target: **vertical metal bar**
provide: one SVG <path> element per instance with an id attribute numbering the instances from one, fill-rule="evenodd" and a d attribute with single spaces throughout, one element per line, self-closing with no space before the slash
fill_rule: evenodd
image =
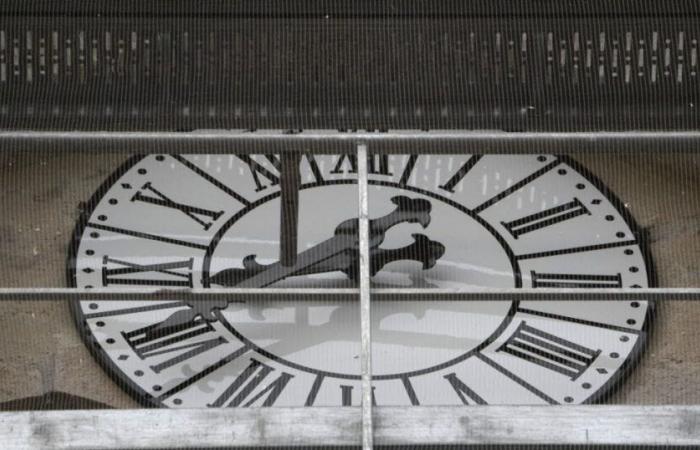
<path id="1" fill-rule="evenodd" d="M 369 208 L 368 189 L 367 144 L 358 144 L 357 151 L 359 210 L 359 252 L 361 331 L 361 348 L 362 392 L 362 437 L 363 449 L 367 450 L 373 448 L 372 405 L 371 366 L 371 335 L 370 306 L 370 289 Z"/>
<path id="2" fill-rule="evenodd" d="M 296 263 L 297 251 L 298 217 L 300 177 L 299 168 L 301 154 L 294 152 L 284 152 L 280 157 L 281 161 L 280 178 L 281 190 L 280 231 L 280 261 L 283 266 L 292 266 Z"/>

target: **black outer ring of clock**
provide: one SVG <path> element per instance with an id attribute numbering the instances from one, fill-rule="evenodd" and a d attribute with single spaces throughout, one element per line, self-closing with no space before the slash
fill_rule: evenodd
<path id="1" fill-rule="evenodd" d="M 80 308 L 80 301 L 74 300 L 69 302 L 72 315 L 79 333 L 91 354 L 113 381 L 138 402 L 147 407 L 163 407 L 162 403 L 131 380 L 107 355 L 92 334 Z M 77 287 L 76 274 L 77 254 L 84 231 L 94 210 L 107 192 L 124 174 L 140 161 L 149 155 L 137 154 L 129 158 L 111 174 L 104 181 L 86 203 L 81 203 L 79 207 L 79 216 L 74 229 L 67 257 L 67 283 L 69 287 Z M 656 287 L 658 282 L 656 270 L 650 251 L 650 242 L 647 231 L 641 228 L 619 198 L 595 175 L 584 166 L 567 155 L 554 155 L 562 162 L 568 165 L 584 177 L 605 196 L 625 221 L 635 237 L 645 262 L 649 287 Z M 582 403 L 587 404 L 601 403 L 613 396 L 640 360 L 648 344 L 649 331 L 657 314 L 655 301 L 647 300 L 648 307 L 644 323 L 634 347 L 620 367 L 600 388 Z"/>

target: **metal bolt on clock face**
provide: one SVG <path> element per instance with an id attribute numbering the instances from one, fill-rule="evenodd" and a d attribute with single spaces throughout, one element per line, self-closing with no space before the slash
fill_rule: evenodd
<path id="1" fill-rule="evenodd" d="M 426 289 L 496 287 L 558 288 L 648 287 L 652 278 L 648 255 L 632 218 L 605 186 L 571 159 L 548 155 L 421 155 L 372 155 L 369 160 L 370 246 L 373 287 Z M 298 223 L 293 233 L 297 251 L 292 263 L 280 261 L 280 159 L 272 155 L 153 155 L 133 158 L 115 172 L 95 194 L 77 228 L 69 264 L 70 280 L 76 287 L 94 288 L 355 287 L 357 283 L 357 163 L 348 155 L 305 155 L 301 160 Z M 102 365 L 139 400 L 150 405 L 177 407 L 360 405 L 360 346 L 359 303 L 341 300 L 300 302 L 288 301 L 188 305 L 177 301 L 85 301 L 72 304 L 79 329 Z M 428 295 L 424 301 L 375 301 L 372 306 L 372 346 L 374 401 L 379 405 L 574 404 L 599 400 L 638 357 L 647 337 L 650 302 L 444 301 Z"/>

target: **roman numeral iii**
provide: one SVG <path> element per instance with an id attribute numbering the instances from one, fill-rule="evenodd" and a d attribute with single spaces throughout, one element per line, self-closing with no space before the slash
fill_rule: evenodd
<path id="1" fill-rule="evenodd" d="M 590 213 L 578 199 L 574 198 L 571 202 L 508 222 L 501 222 L 504 227 L 510 232 L 513 237 L 517 239 L 521 235 L 528 233 L 586 214 L 590 215 Z"/>
<path id="2" fill-rule="evenodd" d="M 530 326 L 524 320 L 512 336 L 497 351 L 506 353 L 528 362 L 533 363 L 550 370 L 557 372 L 575 380 L 588 369 L 601 352 L 601 350 L 594 350 Z"/>

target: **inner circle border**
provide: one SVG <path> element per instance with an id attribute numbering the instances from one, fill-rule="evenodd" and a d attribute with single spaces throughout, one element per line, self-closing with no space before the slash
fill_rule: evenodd
<path id="1" fill-rule="evenodd" d="M 469 209 L 458 203 L 430 191 L 410 186 L 402 186 L 397 183 L 378 180 L 368 180 L 368 184 L 396 188 L 412 192 L 441 201 L 467 215 L 488 231 L 497 241 L 506 254 L 513 270 L 515 288 L 522 287 L 522 277 L 518 261 L 513 252 L 504 239 L 489 223 Z M 505 317 L 492 333 L 477 346 L 465 353 L 441 363 L 418 370 L 393 374 L 373 375 L 374 380 L 398 379 L 422 375 L 440 370 L 465 360 L 489 345 L 496 339 L 511 322 L 519 305 L 519 301 L 511 301 L 511 305 Z M 231 334 L 248 345 L 256 352 L 269 359 L 297 370 L 339 379 L 361 380 L 361 375 L 356 375 L 325 371 L 308 367 L 301 364 L 292 362 L 265 350 L 236 330 L 225 318 L 218 309 L 216 315 L 218 319 Z M 205 254 L 202 274 L 204 288 L 209 287 L 209 271 L 213 253 L 224 234 L 239 220 L 247 214 L 263 204 L 280 196 L 278 191 L 262 198 L 237 213 L 221 226 L 212 239 L 210 245 Z M 308 183 L 300 186 L 300 190 L 326 186 L 356 184 L 357 180 L 353 179 L 324 182 Z"/>

